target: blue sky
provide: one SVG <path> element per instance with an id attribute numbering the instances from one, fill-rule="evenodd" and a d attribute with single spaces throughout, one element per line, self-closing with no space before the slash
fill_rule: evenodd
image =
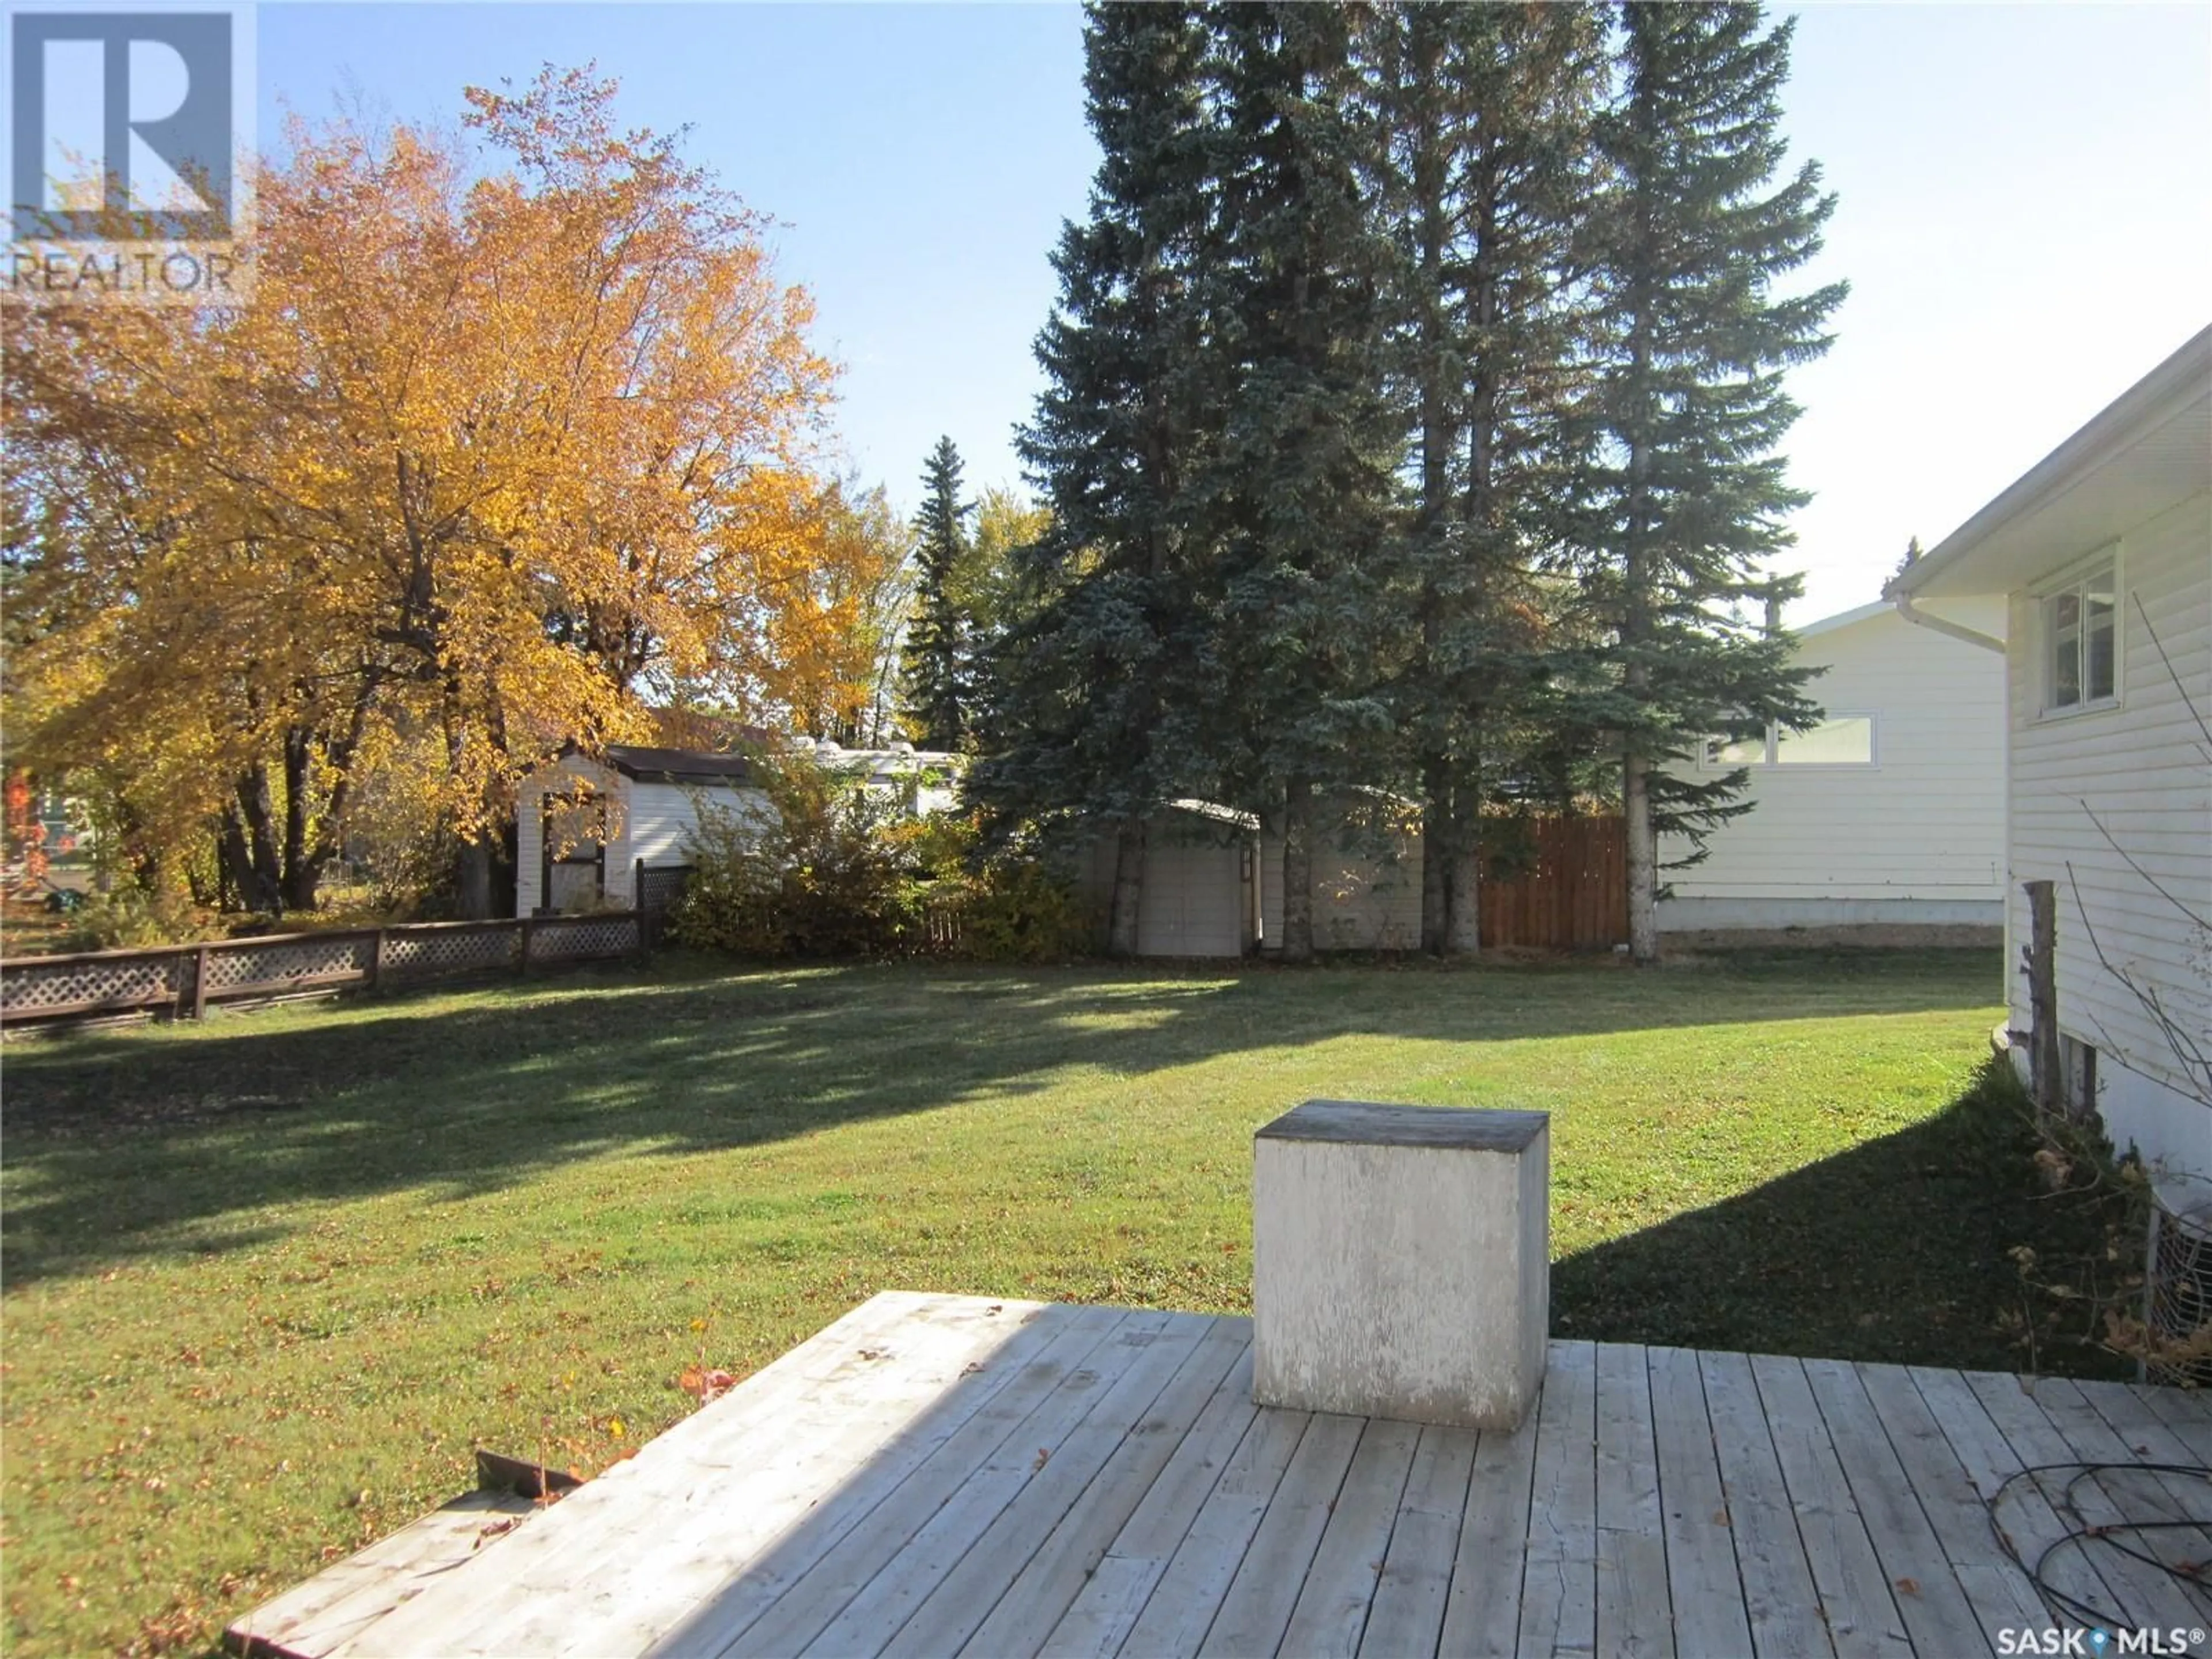
<path id="1" fill-rule="evenodd" d="M 2212 7 L 1820 5 L 1801 11 L 1788 125 L 1797 154 L 1820 159 L 1841 200 L 1825 256 L 1805 280 L 1851 279 L 1835 350 L 1794 382 L 1807 412 L 1790 443 L 1796 481 L 1817 495 L 1796 520 L 1809 594 L 1791 617 L 1800 622 L 1870 600 L 1912 533 L 1930 545 L 2212 317 Z M 1037 5 L 504 5 L 264 3 L 258 11 L 262 134 L 274 137 L 283 108 L 319 117 L 343 96 L 401 119 L 454 119 L 462 87 L 591 61 L 622 81 L 624 118 L 662 131 L 690 126 L 689 153 L 776 220 L 781 271 L 816 295 L 818 342 L 845 364 L 837 427 L 854 463 L 908 504 L 926 450 L 947 432 L 969 459 L 971 484 L 1017 480 L 1011 437 L 1039 384 L 1030 346 L 1054 296 L 1047 256 L 1063 219 L 1081 215 L 1096 153 L 1082 119 L 1080 15 L 1071 7 Z"/>

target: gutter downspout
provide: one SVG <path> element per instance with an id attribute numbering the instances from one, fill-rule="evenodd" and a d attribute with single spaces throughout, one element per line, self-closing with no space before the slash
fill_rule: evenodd
<path id="1" fill-rule="evenodd" d="M 2004 655 L 2008 650 L 2005 641 L 1916 608 L 1913 597 L 1910 592 L 1898 592 L 1892 595 L 1893 607 L 1910 623 L 1926 628 L 1969 644 Z"/>

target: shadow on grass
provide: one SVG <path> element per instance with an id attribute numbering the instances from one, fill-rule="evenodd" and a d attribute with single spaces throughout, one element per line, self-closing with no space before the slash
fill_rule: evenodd
<path id="1" fill-rule="evenodd" d="M 2136 1261 L 2125 1236 L 2125 1204 L 2114 1194 L 2048 1188 L 2036 1170 L 2027 1105 L 2016 1085 L 1991 1061 L 1970 1091 L 1935 1118 L 1797 1170 L 1738 1196 L 1568 1256 L 1553 1266 L 1552 1301 L 1554 1334 L 1577 1338 L 1861 1360 L 2134 1379 L 2134 1364 L 2085 1340 L 2096 1326 L 2095 1296 L 2111 1295 Z M 2023 1244 L 2036 1250 L 2035 1267 L 2026 1276 L 2010 1252 Z M 2064 1285 L 2085 1296 L 2053 1297 L 2052 1285 Z"/>
<path id="2" fill-rule="evenodd" d="M 204 1024 L 57 1036 L 8 1048 L 6 1271 L 15 1285 L 177 1244 L 181 1227 L 204 1252 L 258 1243 L 265 1231 L 216 1232 L 204 1224 L 270 1202 L 337 1199 L 436 1183 L 459 1195 L 501 1188 L 562 1162 L 642 1144 L 672 1154 L 760 1145 L 866 1119 L 923 1112 L 983 1096 L 1042 1091 L 1073 1066 L 1139 1075 L 1241 1052 L 1307 1046 L 1351 1035 L 1480 1043 L 1665 1028 L 1962 1009 L 1996 1000 L 1999 977 L 1993 951 L 1743 955 L 1650 974 L 1598 963 L 1434 971 L 1366 965 L 1298 972 L 879 966 L 737 972 L 716 959 L 666 957 L 646 969 L 588 969 L 568 980 L 406 1002 L 359 1002 L 333 1010 L 220 1016 Z"/>

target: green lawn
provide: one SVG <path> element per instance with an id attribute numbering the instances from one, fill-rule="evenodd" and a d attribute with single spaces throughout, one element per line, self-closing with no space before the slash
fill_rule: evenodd
<path id="1" fill-rule="evenodd" d="M 4 1471 L 9 1648 L 27 1655 L 200 1644 L 234 1612 L 462 1489 L 475 1444 L 596 1468 L 690 1408 L 672 1378 L 689 1363 L 754 1369 L 878 1289 L 900 1287 L 1237 1311 L 1249 1304 L 1249 1136 L 1286 1106 L 1316 1095 L 1550 1109 L 1553 1121 L 1554 1327 L 1563 1334 L 1996 1366 L 2026 1364 L 2015 1243 L 2061 1260 L 2094 1230 L 2075 1204 L 2037 1196 L 2002 1091 L 1975 1089 L 2001 985 L 1994 953 L 1736 957 L 1640 974 L 1607 963 L 1443 971 L 1369 967 L 1200 975 L 889 967 L 741 973 L 692 959 L 464 993 L 230 1015 L 193 1024 L 10 1042 L 6 1054 Z M 2072 1333 L 2045 1327 L 2037 1355 L 2046 1368 L 2117 1371 Z"/>

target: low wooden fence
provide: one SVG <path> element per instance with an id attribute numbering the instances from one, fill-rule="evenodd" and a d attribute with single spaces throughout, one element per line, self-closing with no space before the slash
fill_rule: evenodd
<path id="1" fill-rule="evenodd" d="M 1478 900 L 1482 945 L 1565 950 L 1607 948 L 1628 938 L 1628 908 L 1625 867 L 1626 838 L 1623 820 L 1618 817 L 1561 817 L 1534 819 L 1526 824 L 1533 860 L 1522 875 L 1510 881 L 1483 881 Z"/>
<path id="2" fill-rule="evenodd" d="M 521 974 L 565 963 L 635 954 L 647 943 L 641 915 L 633 911 L 587 915 L 395 926 L 380 928 L 255 937 L 181 946 L 27 957 L 0 963 L 0 1024 L 94 1018 L 142 1011 L 198 1018 L 211 1004 L 351 988 L 371 988 L 464 975 L 501 972 Z"/>

